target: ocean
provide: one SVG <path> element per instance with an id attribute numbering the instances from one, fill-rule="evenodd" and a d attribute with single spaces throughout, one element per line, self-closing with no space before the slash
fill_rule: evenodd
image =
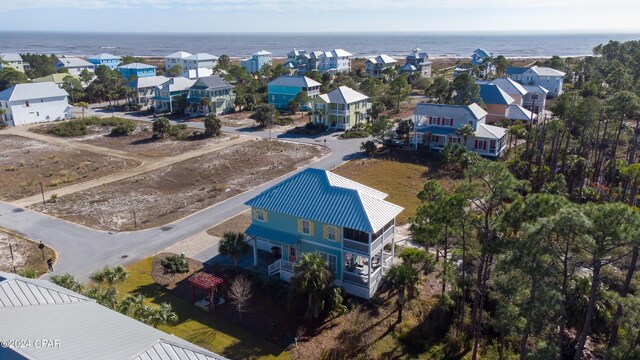
<path id="1" fill-rule="evenodd" d="M 640 39 L 640 33 L 633 34 L 627 33 L 517 34 L 405 33 L 376 33 L 286 34 L 282 33 L 238 34 L 198 34 L 94 33 L 27 32 L 0 32 L 0 52 L 39 53 L 86 56 L 105 52 L 117 55 L 135 55 L 145 57 L 163 57 L 180 49 L 191 53 L 204 52 L 219 55 L 225 54 L 231 57 L 246 57 L 255 52 L 264 49 L 273 53 L 275 57 L 283 57 L 294 48 L 308 50 L 327 50 L 341 48 L 353 53 L 357 58 L 385 54 L 395 57 L 403 57 L 416 46 L 428 52 L 432 58 L 455 57 L 467 57 L 477 48 L 483 48 L 497 56 L 530 58 L 558 56 L 579 56 L 592 54 L 593 47 L 611 40 L 624 41 Z"/>

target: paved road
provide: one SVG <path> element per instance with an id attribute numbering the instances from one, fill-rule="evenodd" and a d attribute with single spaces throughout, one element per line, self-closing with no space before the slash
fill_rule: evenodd
<path id="1" fill-rule="evenodd" d="M 291 175 L 288 174 L 212 206 L 199 212 L 162 227 L 135 232 L 109 233 L 91 229 L 46 215 L 17 207 L 0 201 L 0 226 L 37 241 L 41 241 L 57 250 L 59 254 L 59 259 L 54 273 L 70 273 L 82 280 L 87 280 L 90 274 L 105 265 L 122 264 L 145 258 L 158 252 L 170 245 L 209 228 L 247 209 L 243 203 L 267 188 Z M 313 138 L 272 133 L 272 137 L 306 143 L 324 144 L 332 150 L 331 154 L 308 166 L 323 169 L 332 169 L 339 165 L 360 155 L 359 147 L 362 139 L 338 140 L 336 136 L 326 135 Z M 262 137 L 269 137 L 269 132 L 224 127 L 223 131 Z M 196 127 L 202 127 L 202 123 L 188 123 Z"/>

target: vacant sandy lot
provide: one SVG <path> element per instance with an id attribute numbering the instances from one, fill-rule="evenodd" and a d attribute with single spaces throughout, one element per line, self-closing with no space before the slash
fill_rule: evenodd
<path id="1" fill-rule="evenodd" d="M 118 231 L 135 229 L 134 210 L 138 229 L 160 226 L 190 214 L 291 171 L 314 158 L 322 155 L 325 150 L 319 147 L 278 141 L 257 140 L 233 146 L 214 152 L 119 181 L 61 197 L 56 204 L 48 204 L 46 208 L 39 204 L 33 206 L 34 209 L 98 229 Z"/>
<path id="2" fill-rule="evenodd" d="M 52 190 L 59 187 L 98 178 L 106 175 L 140 165 L 136 161 L 77 150 L 11 135 L 0 135 L 0 199 L 10 201 L 34 195 L 40 192 L 40 182 L 42 182 L 45 191 Z"/>
<path id="3" fill-rule="evenodd" d="M 55 253 L 50 247 L 45 247 L 44 252 L 44 260 L 43 260 L 41 251 L 38 247 L 38 243 L 26 239 L 0 230 L 0 271 L 10 272 L 14 272 L 14 268 L 12 264 L 11 249 L 13 252 L 13 260 L 15 264 L 15 269 L 19 272 L 28 269 L 34 269 L 39 276 L 48 270 L 46 260 L 50 258 L 55 259 Z"/>

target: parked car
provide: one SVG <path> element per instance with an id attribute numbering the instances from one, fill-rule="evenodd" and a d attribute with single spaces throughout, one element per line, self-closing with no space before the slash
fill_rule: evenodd
<path id="1" fill-rule="evenodd" d="M 396 139 L 386 139 L 383 143 L 384 146 L 390 148 L 401 148 L 404 146 L 404 142 Z"/>

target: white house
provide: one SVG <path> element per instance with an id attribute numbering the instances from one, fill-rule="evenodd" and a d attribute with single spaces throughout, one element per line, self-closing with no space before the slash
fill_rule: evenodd
<path id="1" fill-rule="evenodd" d="M 352 54 L 342 49 L 334 49 L 334 50 L 321 54 L 319 58 L 319 62 L 317 70 L 323 73 L 332 73 L 332 74 L 344 72 L 349 72 L 351 69 L 351 60 Z"/>
<path id="2" fill-rule="evenodd" d="M 59 70 L 64 68 L 67 69 L 69 74 L 75 75 L 79 75 L 82 71 L 86 69 L 90 72 L 94 72 L 96 65 L 77 57 L 60 57 L 55 63 L 55 67 Z"/>
<path id="3" fill-rule="evenodd" d="M 192 55 L 183 59 L 183 70 L 189 70 L 201 68 L 213 69 L 217 65 L 219 57 L 206 53 L 199 53 Z"/>
<path id="4" fill-rule="evenodd" d="M 417 104 L 414 113 L 414 137 L 413 144 L 415 148 L 433 151 L 440 151 L 448 143 L 458 143 L 469 151 L 475 152 L 485 157 L 493 159 L 499 158 L 506 146 L 506 129 L 486 124 L 487 112 L 475 103 L 467 106 L 425 103 Z M 456 133 L 457 129 L 468 124 L 474 130 L 474 134 L 466 139 Z"/>
<path id="5" fill-rule="evenodd" d="M 5 53 L 0 55 L 0 69 L 5 67 L 9 67 L 21 72 L 25 73 L 24 63 L 23 59 L 19 54 L 15 53 Z"/>
<path id="6" fill-rule="evenodd" d="M 272 59 L 272 53 L 266 50 L 262 50 L 253 54 L 251 58 L 246 58 L 248 59 L 241 60 L 240 64 L 248 73 L 252 74 L 258 72 L 263 66 L 267 65 L 271 65 Z"/>
<path id="7" fill-rule="evenodd" d="M 212 76 L 213 74 L 213 70 L 206 68 L 199 68 L 195 69 L 190 69 L 183 72 L 180 76 L 185 78 L 192 79 L 199 79 L 197 78 Z"/>
<path id="8" fill-rule="evenodd" d="M 532 85 L 541 86 L 548 90 L 547 96 L 553 98 L 562 94 L 563 80 L 566 73 L 547 67 L 542 67 L 534 66 L 530 68 L 517 67 L 507 68 L 507 76 L 513 80 L 524 85 Z"/>
<path id="9" fill-rule="evenodd" d="M 189 53 L 182 51 L 178 51 L 166 56 L 165 57 L 164 59 L 165 63 L 165 70 L 170 70 L 173 66 L 178 65 L 182 66 L 184 69 L 184 60 L 189 57 L 193 55 Z"/>
<path id="10" fill-rule="evenodd" d="M 8 126 L 17 126 L 43 122 L 47 122 L 71 118 L 71 108 L 68 102 L 68 93 L 53 82 L 45 82 L 41 83 L 33 83 L 19 84 L 0 92 L 0 109 L 5 110 L 4 119 Z"/>
<path id="11" fill-rule="evenodd" d="M 366 60 L 365 65 L 366 74 L 373 77 L 378 78 L 382 77 L 384 70 L 388 68 L 392 68 L 396 65 L 397 61 L 391 57 L 383 54 Z"/>

